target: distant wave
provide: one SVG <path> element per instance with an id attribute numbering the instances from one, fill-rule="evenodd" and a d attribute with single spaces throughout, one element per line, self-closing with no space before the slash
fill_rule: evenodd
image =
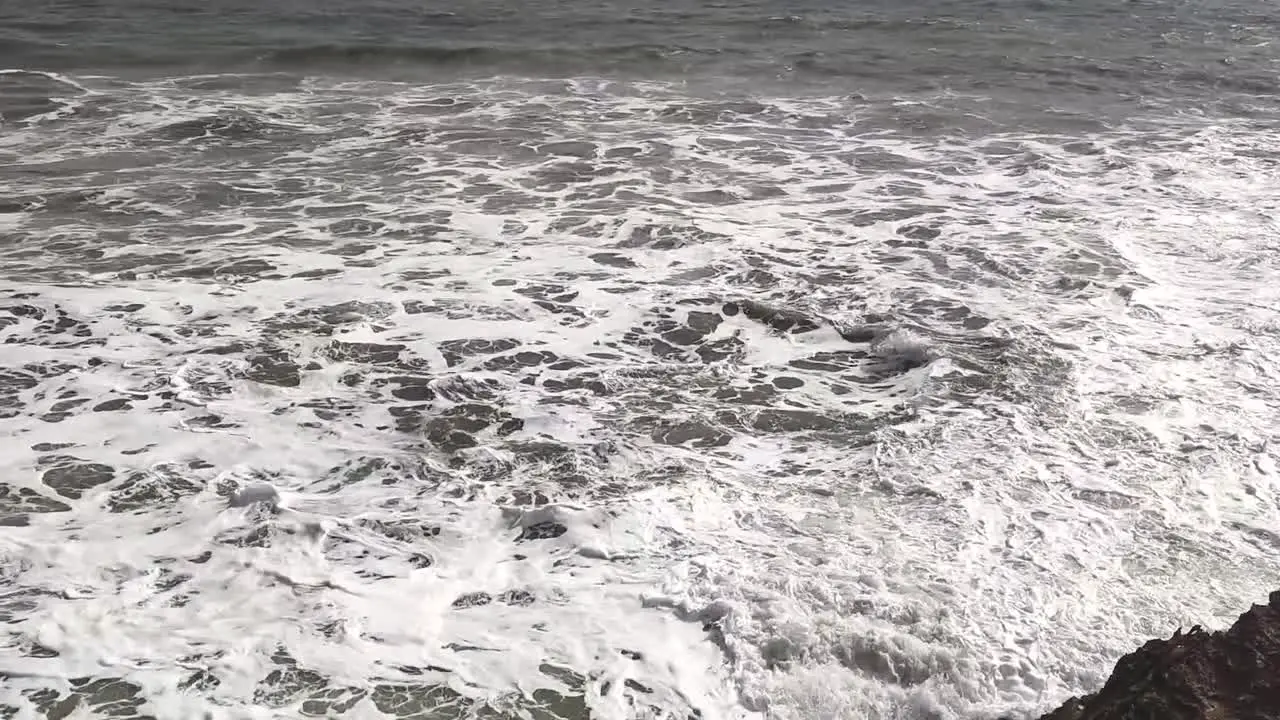
<path id="1" fill-rule="evenodd" d="M 745 77 L 829 85 L 840 81 L 856 92 L 996 92 L 1003 87 L 1048 98 L 1058 106 L 1074 95 L 1093 111 L 1099 97 L 1130 99 L 1137 97 L 1223 101 L 1223 96 L 1270 97 L 1280 94 L 1280 84 L 1256 59 L 1206 64 L 1205 57 L 1111 57 L 1103 55 L 1063 54 L 1037 46 L 1018 53 L 1005 53 L 992 41 L 963 46 L 943 45 L 929 53 L 911 53 L 909 43 L 882 39 L 852 49 L 845 41 L 780 36 L 769 43 L 754 43 L 738 30 L 738 36 L 680 37 L 684 42 L 620 42 L 580 45 L 543 43 L 522 45 L 516 40 L 501 42 L 324 42 L 241 47 L 193 46 L 181 44 L 70 44 L 42 42 L 0 30 L 0 66 L 66 72 L 159 71 L 169 75 L 191 73 L 258 72 L 381 74 L 385 71 L 437 70 L 453 73 L 559 77 L 582 74 L 653 76 Z M 917 21 L 845 22 L 848 34 L 876 26 L 889 34 L 916 27 Z M 785 28 L 819 21 L 773 18 L 764 25 Z"/>
<path id="2" fill-rule="evenodd" d="M 61 49 L 57 44 L 32 40 L 22 37 L 15 37 L 0 30 L 0 64 L 6 67 L 29 64 L 33 59 L 37 60 L 43 56 L 56 55 Z"/>
<path id="3" fill-rule="evenodd" d="M 583 47 L 524 48 L 475 45 L 469 46 L 374 45 L 369 44 L 321 44 L 272 50 L 258 55 L 254 60 L 273 67 L 290 68 L 316 66 L 351 65 L 519 66 L 547 69 L 592 66 L 650 65 L 678 61 L 682 58 L 696 61 L 726 54 L 725 50 L 697 48 L 675 45 L 635 44 Z"/>
<path id="4" fill-rule="evenodd" d="M 504 71 L 546 73 L 641 70 L 646 71 L 683 70 L 712 63 L 721 58 L 738 60 L 749 54 L 746 49 L 701 48 L 674 44 L 619 44 L 594 46 L 530 47 L 479 44 L 466 46 L 401 44 L 330 43 L 238 50 L 233 52 L 173 47 L 151 47 L 140 49 L 67 47 L 41 43 L 6 44 L 0 35 L 0 66 L 62 70 L 94 68 L 159 68 L 206 71 L 267 70 L 299 71 L 313 68 L 327 70 L 393 68 L 483 68 Z"/>

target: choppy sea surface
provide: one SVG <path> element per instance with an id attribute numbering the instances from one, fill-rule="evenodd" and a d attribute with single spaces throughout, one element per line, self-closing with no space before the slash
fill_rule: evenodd
<path id="1" fill-rule="evenodd" d="M 0 704 L 0 717 L 812 720 L 1028 718 L 1099 685 L 1121 653 L 1183 625 L 1220 626 L 1280 585 L 1276 460 L 1280 426 L 1280 117 L 1276 15 L 1261 1 L 657 3 L 640 9 L 603 2 L 128 2 L 0 3 Z"/>

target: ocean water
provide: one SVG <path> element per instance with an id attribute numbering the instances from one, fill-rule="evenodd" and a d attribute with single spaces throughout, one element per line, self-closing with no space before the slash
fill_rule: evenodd
<path id="1" fill-rule="evenodd" d="M 1221 626 L 1280 584 L 1275 440 L 1280 439 L 1280 113 L 1277 15 L 1262 0 L 1053 0 L 657 3 L 641 8 L 607 2 L 151 1 L 0 3 L 0 718 L 401 718 L 417 720 L 927 720 L 1029 718 L 1101 683 L 1120 654 L 1183 625 Z"/>

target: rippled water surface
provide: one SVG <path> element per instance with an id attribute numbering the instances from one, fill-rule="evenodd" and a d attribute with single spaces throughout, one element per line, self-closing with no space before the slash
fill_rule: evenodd
<path id="1" fill-rule="evenodd" d="M 1276 416 L 1280 409 L 1280 146 L 1276 139 L 1274 20 L 1261 4 L 1212 2 L 937 2 L 925 6 L 657 5 L 368 4 L 52 4 L 41 10 L 0 4 L 0 223 L 0 717 L 831 720 L 1029 717 L 1100 683 L 1121 653 L 1183 624 L 1220 625 L 1277 586 Z"/>

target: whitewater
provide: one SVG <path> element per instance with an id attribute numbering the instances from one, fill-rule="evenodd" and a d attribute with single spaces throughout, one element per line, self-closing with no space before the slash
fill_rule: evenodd
<path id="1" fill-rule="evenodd" d="M 1120 654 L 1184 625 L 1220 626 L 1280 584 L 1275 472 L 1280 340 L 1280 154 L 1268 123 L 1173 109 L 1108 124 L 1063 112 L 1039 130 L 1004 121 L 978 98 L 707 93 L 672 82 L 585 78 L 421 83 L 230 73 L 148 79 L 13 71 L 6 78 L 48 91 L 47 108 L 0 128 L 0 434 L 0 716 L 161 718 L 912 719 L 1030 717 L 1101 683 Z"/>

